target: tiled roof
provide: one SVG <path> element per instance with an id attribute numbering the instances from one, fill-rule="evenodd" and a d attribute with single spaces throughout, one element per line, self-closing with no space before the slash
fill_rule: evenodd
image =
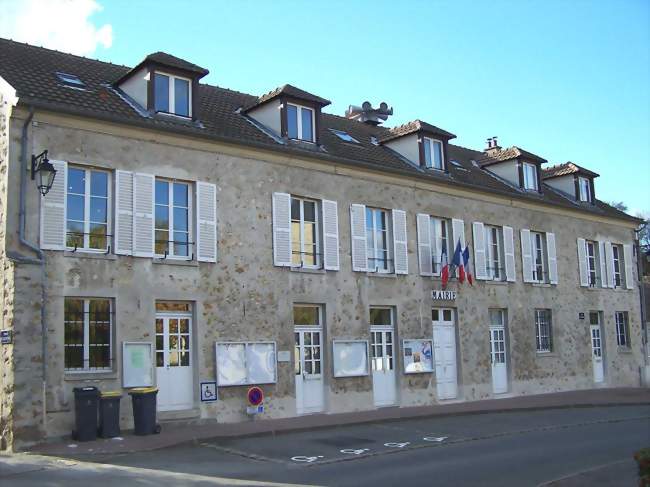
<path id="1" fill-rule="evenodd" d="M 243 111 L 247 111 L 257 106 L 265 103 L 279 96 L 284 95 L 298 99 L 315 103 L 322 106 L 326 106 L 332 103 L 328 100 L 300 89 L 289 84 L 285 84 L 261 96 L 248 106 L 243 109 Z"/>
<path id="2" fill-rule="evenodd" d="M 390 129 L 378 138 L 379 142 L 386 142 L 403 136 L 422 131 L 443 136 L 448 139 L 451 139 L 457 137 L 455 135 L 431 124 L 419 120 L 415 120 Z"/>
<path id="3" fill-rule="evenodd" d="M 477 161 L 479 165 L 486 166 L 514 159 L 521 158 L 535 161 L 543 163 L 547 162 L 546 160 L 536 155 L 515 146 L 503 149 L 492 150 L 483 154 Z"/>
<path id="4" fill-rule="evenodd" d="M 571 162 L 565 162 L 567 163 L 560 164 L 545 168 L 542 171 L 542 179 L 546 179 L 579 173 L 591 177 L 599 177 L 599 174 L 596 173 Z"/>
<path id="5" fill-rule="evenodd" d="M 407 161 L 386 147 L 376 144 L 375 140 L 385 140 L 397 130 L 362 123 L 331 114 L 323 113 L 319 129 L 320 146 L 287 143 L 271 136 L 251 122 L 240 110 L 260 101 L 258 97 L 211 85 L 199 84 L 198 93 L 200 123 L 192 124 L 161 116 L 143 116 L 110 84 L 130 71 L 128 67 L 108 63 L 6 40 L 0 38 L 0 76 L 16 89 L 22 105 L 138 127 L 158 130 L 191 137 L 247 146 L 259 149 L 315 158 L 332 163 L 380 171 L 498 194 L 608 216 L 630 220 L 637 220 L 601 202 L 586 208 L 570 201 L 546 187 L 542 195 L 520 191 L 482 169 L 475 162 L 485 155 L 481 152 L 449 144 L 447 157 L 458 164 L 449 164 L 449 174 L 422 169 Z M 74 89 L 64 85 L 54 74 L 61 71 L 76 75 L 85 83 L 85 89 Z M 329 129 L 347 132 L 360 143 L 354 144 L 344 142 Z M 295 94 L 292 87 L 286 89 Z"/>

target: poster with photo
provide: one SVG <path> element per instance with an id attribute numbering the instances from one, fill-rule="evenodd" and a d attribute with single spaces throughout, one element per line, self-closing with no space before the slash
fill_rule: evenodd
<path id="1" fill-rule="evenodd" d="M 404 374 L 423 373 L 429 373 L 433 372 L 433 347 L 431 339 L 403 339 L 403 354 Z"/>

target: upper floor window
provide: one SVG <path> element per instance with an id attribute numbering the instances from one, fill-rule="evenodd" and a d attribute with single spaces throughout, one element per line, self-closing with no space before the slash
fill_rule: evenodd
<path id="1" fill-rule="evenodd" d="M 442 269 L 443 253 L 446 254 L 447 262 L 451 262 L 452 257 L 449 253 L 449 231 L 451 223 L 448 219 L 434 217 L 430 217 L 430 236 L 431 242 L 432 268 L 434 275 L 440 275 Z"/>
<path id="2" fill-rule="evenodd" d="M 503 229 L 499 227 L 485 225 L 485 232 L 486 254 L 487 263 L 486 270 L 488 279 L 497 280 L 505 280 L 504 259 L 503 234 Z"/>
<path id="3" fill-rule="evenodd" d="M 191 214 L 191 189 L 188 183 L 156 179 L 155 184 L 155 254 L 160 257 L 190 258 L 191 232 L 190 228 Z"/>
<path id="4" fill-rule="evenodd" d="M 112 366 L 112 312 L 110 299 L 97 299 L 65 298 L 64 303 L 64 367 L 66 371 L 110 370 Z"/>
<path id="5" fill-rule="evenodd" d="M 76 250 L 98 251 L 107 252 L 109 243 L 110 174 L 106 171 L 69 166 L 67 174 L 66 229 L 66 247 Z"/>
<path id="6" fill-rule="evenodd" d="M 424 153 L 425 165 L 426 167 L 440 170 L 444 170 L 444 166 L 443 145 L 441 141 L 424 137 L 423 141 L 424 145 Z"/>
<path id="7" fill-rule="evenodd" d="M 287 136 L 291 139 L 296 139 L 311 142 L 315 141 L 314 131 L 315 121 L 315 114 L 313 109 L 298 105 L 291 104 L 287 104 Z"/>
<path id="8" fill-rule="evenodd" d="M 579 189 L 579 197 L 580 201 L 590 202 L 592 198 L 591 197 L 591 187 L 589 179 L 582 177 L 578 177 Z"/>
<path id="9" fill-rule="evenodd" d="M 593 287 L 596 286 L 600 278 L 600 266 L 598 265 L 599 259 L 599 248 L 597 242 L 591 241 L 586 241 L 586 250 L 587 264 L 588 280 L 589 286 Z"/>
<path id="10" fill-rule="evenodd" d="M 531 232 L 531 240 L 532 256 L 533 268 L 532 279 L 534 282 L 543 283 L 547 281 L 546 241 L 545 234 L 537 232 Z"/>
<path id="11" fill-rule="evenodd" d="M 616 287 L 621 287 L 624 285 L 622 269 L 624 269 L 623 255 L 622 246 L 614 244 L 613 243 L 612 248 L 613 269 L 614 285 Z"/>
<path id="12" fill-rule="evenodd" d="M 536 309 L 535 312 L 536 340 L 536 352 L 552 352 L 553 348 L 552 337 L 552 333 L 551 310 L 545 309 Z"/>
<path id="13" fill-rule="evenodd" d="M 390 242 L 391 238 L 389 227 L 390 216 L 387 210 L 366 207 L 366 233 L 368 268 L 369 271 L 381 272 L 385 273 L 392 272 L 392 255 Z"/>
<path id="14" fill-rule="evenodd" d="M 186 117 L 191 117 L 191 92 L 189 79 L 156 72 L 154 76 L 154 107 L 156 112 L 163 112 Z"/>
<path id="15" fill-rule="evenodd" d="M 319 230 L 318 205 L 317 201 L 295 197 L 291 197 L 291 234 L 292 256 L 292 265 L 302 267 L 317 268 L 321 267 Z"/>
<path id="16" fill-rule="evenodd" d="M 630 346 L 630 336 L 629 329 L 628 312 L 621 312 L 617 311 L 615 314 L 617 343 L 619 345 L 617 346 L 629 348 Z"/>
<path id="17" fill-rule="evenodd" d="M 537 170 L 536 165 L 528 163 L 523 163 L 523 181 L 524 189 L 529 190 L 533 190 L 538 191 Z"/>

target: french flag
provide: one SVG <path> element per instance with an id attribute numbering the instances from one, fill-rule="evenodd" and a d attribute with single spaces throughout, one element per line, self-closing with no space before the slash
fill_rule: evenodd
<path id="1" fill-rule="evenodd" d="M 464 268 L 468 283 L 472 286 L 473 286 L 473 275 L 470 269 L 470 255 L 469 248 L 470 247 L 466 246 L 464 251 L 463 252 L 463 258 Z"/>
<path id="2" fill-rule="evenodd" d="M 463 253 L 459 239 L 457 243 L 456 247 L 452 261 L 452 266 L 458 269 L 458 279 L 460 283 L 464 283 L 465 279 L 465 268 L 463 256 Z"/>
<path id="3" fill-rule="evenodd" d="M 450 273 L 449 266 L 448 257 L 447 253 L 446 246 L 443 246 L 441 256 L 441 274 L 442 288 L 445 289 L 448 282 Z"/>

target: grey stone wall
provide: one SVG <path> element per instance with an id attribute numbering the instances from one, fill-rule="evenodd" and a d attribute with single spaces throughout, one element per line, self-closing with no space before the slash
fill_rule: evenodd
<path id="1" fill-rule="evenodd" d="M 35 149 L 49 148 L 51 158 L 110 168 L 148 172 L 162 177 L 213 182 L 218 186 L 218 263 L 170 264 L 144 258 L 84 255 L 47 251 L 47 308 L 48 316 L 47 435 L 69 434 L 73 419 L 72 387 L 93 383 L 105 390 L 121 389 L 121 342 L 126 341 L 154 341 L 155 300 L 192 300 L 194 308 L 195 389 L 200 380 L 215 380 L 214 341 L 276 340 L 280 351 L 293 349 L 292 308 L 295 302 L 324 305 L 326 410 L 334 412 L 373 408 L 371 377 L 333 379 L 329 359 L 332 339 L 346 338 L 369 339 L 369 307 L 373 305 L 394 306 L 398 339 L 431 337 L 431 290 L 440 287 L 440 281 L 418 275 L 415 215 L 420 212 L 465 220 L 466 239 L 471 240 L 471 221 L 514 227 L 517 283 L 482 283 L 460 287 L 456 302 L 440 303 L 457 309 L 459 399 L 471 400 L 492 397 L 488 334 L 488 308 L 506 308 L 508 316 L 510 393 L 516 395 L 593 387 L 588 317 L 589 310 L 604 311 L 607 386 L 639 386 L 639 367 L 642 363 L 638 290 L 592 290 L 579 287 L 576 239 L 582 237 L 631 243 L 634 235 L 630 228 L 521 207 L 516 200 L 496 202 L 469 194 L 454 196 L 387 182 L 294 166 L 292 161 L 265 162 L 261 153 L 256 159 L 172 145 L 170 140 L 151 135 L 148 140 L 130 139 L 96 131 L 64 128 L 40 121 L 32 130 L 31 143 Z M 277 191 L 338 201 L 341 270 L 336 272 L 300 272 L 272 266 L 271 195 Z M 63 300 L 65 296 L 111 297 L 115 301 L 114 372 L 95 375 L 63 373 Z M 409 274 L 405 276 L 377 276 L 351 270 L 349 205 L 353 203 L 406 210 L 409 242 Z M 38 428 L 38 407 L 42 407 L 36 374 L 41 339 L 37 325 L 38 277 L 26 271 L 16 281 L 15 323 L 23 332 L 21 359 L 16 358 L 16 386 L 21 388 L 21 401 L 30 406 L 13 419 L 25 442 L 33 439 L 27 425 Z M 557 287 L 522 283 L 519 229 L 556 232 L 559 278 Z M 267 417 L 295 416 L 294 363 L 278 363 L 278 384 L 266 387 Z M 397 369 L 400 406 L 437 403 L 434 374 L 403 375 L 400 357 Z M 245 421 L 245 387 L 220 388 L 220 401 L 197 405 L 198 415 L 223 421 Z M 542 356 L 535 352 L 534 308 L 552 308 L 555 352 Z M 632 347 L 628 352 L 616 347 L 614 310 L 629 311 Z M 38 241 L 38 192 L 31 187 L 28 203 L 28 239 Z M 14 235 L 17 216 L 16 172 L 9 175 L 9 212 L 7 220 Z M 122 403 L 123 427 L 131 425 L 130 405 L 126 396 Z M 580 321 L 578 313 L 584 312 L 588 318 Z"/>

